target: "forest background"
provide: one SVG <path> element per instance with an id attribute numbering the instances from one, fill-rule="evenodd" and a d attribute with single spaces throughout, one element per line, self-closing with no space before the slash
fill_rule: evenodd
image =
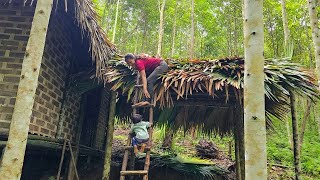
<path id="1" fill-rule="evenodd" d="M 187 1 L 177 0 L 145 0 L 141 1 L 131 0 L 94 0 L 96 10 L 101 17 L 100 24 L 121 53 L 146 53 L 152 55 L 159 55 L 164 58 L 183 59 L 213 59 L 232 56 L 243 56 L 244 52 L 243 43 L 243 31 L 242 0 L 234 0 L 219 1 L 215 0 L 191 0 Z M 315 63 L 314 50 L 307 0 L 276 1 L 264 0 L 264 35 L 265 39 L 264 54 L 265 58 L 280 58 L 285 56 L 289 46 L 292 50 L 291 61 L 302 64 L 306 68 L 315 69 Z M 313 105 L 301 97 L 297 100 L 301 153 L 301 165 L 304 179 L 320 179 L 320 122 L 318 117 L 319 105 Z M 268 131 L 267 143 L 269 164 L 282 166 L 281 173 L 274 168 L 272 170 L 284 177 L 290 178 L 294 176 L 293 168 L 292 131 L 288 113 L 288 121 L 275 121 L 274 129 Z M 228 142 L 214 137 L 212 141 L 219 145 L 222 150 L 226 150 Z M 174 138 L 184 138 L 178 135 Z"/>

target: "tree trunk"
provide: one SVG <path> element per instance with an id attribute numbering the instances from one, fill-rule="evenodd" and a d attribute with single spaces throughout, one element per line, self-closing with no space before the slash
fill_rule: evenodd
<path id="1" fill-rule="evenodd" d="M 309 120 L 311 109 L 311 101 L 309 98 L 307 101 L 307 107 L 305 112 L 304 117 L 302 124 L 300 135 L 299 144 L 299 151 L 301 155 L 301 153 L 303 143 L 304 135 L 306 127 L 307 121 Z"/>
<path id="2" fill-rule="evenodd" d="M 117 24 L 118 14 L 119 8 L 120 0 L 118 0 L 117 3 L 116 9 L 116 13 L 114 25 L 113 34 L 112 38 L 112 42 L 115 43 L 116 30 Z"/>
<path id="3" fill-rule="evenodd" d="M 101 23 L 102 27 L 103 27 L 106 21 L 106 17 L 107 18 L 109 14 L 108 1 L 109 0 L 105 0 L 105 4 L 103 12 L 101 19 Z"/>
<path id="4" fill-rule="evenodd" d="M 52 8 L 53 0 L 39 0 L 37 3 L 33 20 L 30 34 L 22 66 L 22 71 L 13 114 L 10 127 L 9 135 L 6 147 L 2 159 L 0 169 L 0 177 L 3 179 L 20 179 L 23 164 L 27 141 L 30 121 L 34 102 L 36 89 L 38 85 L 38 80 L 45 43 L 48 25 Z"/>
<path id="5" fill-rule="evenodd" d="M 101 179 L 105 180 L 109 180 L 110 174 L 111 161 L 112 149 L 112 145 L 114 129 L 115 116 L 116 106 L 116 92 L 114 91 L 111 92 L 111 97 L 109 109 L 109 116 L 107 128 L 106 142 L 105 153 L 104 165 L 103 178 Z"/>
<path id="6" fill-rule="evenodd" d="M 320 42 L 319 31 L 317 11 L 317 1 L 315 0 L 308 0 L 308 5 L 309 11 L 310 21 L 312 32 L 312 37 L 314 45 L 315 51 L 316 70 L 316 74 L 318 78 L 318 85 L 320 90 Z M 315 116 L 317 123 L 318 121 L 318 125 L 319 137 L 320 135 L 320 113 L 317 112 L 319 111 L 316 111 Z"/>
<path id="7" fill-rule="evenodd" d="M 267 165 L 266 142 L 266 132 L 265 109 L 264 72 L 264 57 L 263 53 L 264 47 L 263 14 L 263 0 L 244 0 L 244 38 L 245 58 L 244 95 L 244 129 L 245 163 L 245 179 L 251 180 L 258 179 L 267 180 Z"/>
<path id="8" fill-rule="evenodd" d="M 159 30 L 158 37 L 158 44 L 157 53 L 157 57 L 160 57 L 161 56 L 162 46 L 163 37 L 164 27 L 163 28 L 164 20 L 164 12 L 166 0 L 162 0 L 158 0 L 158 5 L 160 16 Z M 160 2 L 162 1 L 162 3 Z"/>
<path id="9" fill-rule="evenodd" d="M 191 35 L 190 39 L 190 43 L 189 58 L 192 59 L 194 58 L 194 46 L 195 40 L 194 33 L 195 35 L 194 20 L 194 0 L 191 0 L 191 28 L 190 37 Z"/>
<path id="10" fill-rule="evenodd" d="M 293 137 L 294 153 L 294 159 L 295 175 L 295 179 L 298 180 L 300 179 L 300 157 L 299 148 L 298 129 L 298 123 L 296 117 L 295 100 L 295 96 L 291 91 L 290 94 L 290 104 L 291 108 L 292 124 Z"/>
<path id="11" fill-rule="evenodd" d="M 282 12 L 282 17 L 283 25 L 284 33 L 285 47 L 284 45 L 285 49 L 287 47 L 290 36 L 290 32 L 289 30 L 287 17 L 286 8 L 286 0 L 281 0 Z"/>
<path id="12" fill-rule="evenodd" d="M 317 10 L 316 0 L 308 0 L 308 4 L 310 19 L 311 23 L 310 21 L 312 32 L 312 37 L 315 49 L 316 70 L 316 72 L 318 78 L 318 82 L 319 88 L 320 90 L 320 40 L 318 23 Z"/>
<path id="13" fill-rule="evenodd" d="M 176 3 L 174 13 L 173 25 L 172 40 L 171 55 L 170 57 L 173 58 L 175 50 L 174 47 L 175 49 L 175 44 L 176 28 L 176 18 L 178 6 L 178 0 L 176 0 Z"/>
<path id="14" fill-rule="evenodd" d="M 109 31 L 110 21 L 109 23 L 110 12 L 112 12 L 111 8 L 112 10 L 111 6 L 113 2 L 114 4 L 114 0 L 113 1 L 112 3 L 111 0 L 110 1 L 110 7 L 108 9 L 108 14 L 106 18 L 107 18 L 106 21 L 106 27 L 105 27 L 107 35 Z"/>

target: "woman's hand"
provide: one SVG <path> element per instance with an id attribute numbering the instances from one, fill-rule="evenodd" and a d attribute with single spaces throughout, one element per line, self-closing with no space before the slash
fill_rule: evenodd
<path id="1" fill-rule="evenodd" d="M 150 98 L 151 97 L 147 89 L 143 89 L 143 92 L 146 98 Z"/>

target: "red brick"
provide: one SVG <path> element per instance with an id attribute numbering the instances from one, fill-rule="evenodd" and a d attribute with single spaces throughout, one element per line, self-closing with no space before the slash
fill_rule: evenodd
<path id="1" fill-rule="evenodd" d="M 3 80 L 5 82 L 9 82 L 18 83 L 20 81 L 20 77 L 18 76 L 14 76 L 6 75 Z"/>
<path id="2" fill-rule="evenodd" d="M 11 22 L 0 22 L 0 27 L 12 27 L 15 25 Z"/>
<path id="3" fill-rule="evenodd" d="M 10 122 L 12 118 L 12 114 L 8 114 L 5 116 L 5 120 L 10 120 Z"/>
<path id="4" fill-rule="evenodd" d="M 12 57 L 20 58 L 24 58 L 24 54 L 26 53 L 22 52 L 10 52 L 9 56 Z"/>
<path id="5" fill-rule="evenodd" d="M 33 110 L 32 115 L 34 117 L 41 118 L 41 113 L 37 111 Z"/>
<path id="6" fill-rule="evenodd" d="M 45 121 L 38 119 L 36 120 L 36 124 L 43 127 L 45 125 Z"/>
<path id="7" fill-rule="evenodd" d="M 26 41 L 27 42 L 29 38 L 29 36 L 27 35 L 15 35 L 14 38 L 14 40 L 22 41 Z"/>
<path id="8" fill-rule="evenodd" d="M 49 130 L 44 128 L 41 128 L 40 132 L 45 134 L 48 135 L 49 134 Z"/>
<path id="9" fill-rule="evenodd" d="M 19 44 L 19 42 L 18 41 L 6 40 L 2 40 L 1 43 L 2 45 L 13 46 L 18 46 Z"/>
<path id="10" fill-rule="evenodd" d="M 11 29 L 8 28 L 6 29 L 5 29 L 4 33 L 13 34 L 22 34 L 22 30 L 21 29 L 9 28 Z"/>
<path id="11" fill-rule="evenodd" d="M 27 20 L 27 18 L 25 17 L 8 17 L 8 21 L 19 22 L 26 22 Z"/>
<path id="12" fill-rule="evenodd" d="M 11 38 L 10 37 L 10 35 L 6 34 L 4 34 L 0 33 L 0 40 L 7 39 Z"/>
<path id="13" fill-rule="evenodd" d="M 10 102 L 9 104 L 14 106 L 15 104 L 16 98 L 12 98 L 11 97 Z"/>
<path id="14" fill-rule="evenodd" d="M 14 108 L 12 107 L 8 107 L 0 106 L 0 113 L 13 113 Z"/>
<path id="15" fill-rule="evenodd" d="M 47 123 L 47 128 L 50 130 L 54 131 L 56 128 L 56 126 L 50 123 Z"/>
<path id="16" fill-rule="evenodd" d="M 17 11 L 13 10 L 3 9 L 0 10 L 0 15 L 6 15 L 4 16 L 12 15 L 16 15 Z"/>
<path id="17" fill-rule="evenodd" d="M 10 126 L 10 122 L 0 122 L 0 128 L 10 129 L 9 128 Z"/>
<path id="18" fill-rule="evenodd" d="M 6 67 L 8 68 L 17 69 L 22 69 L 22 64 L 20 63 L 7 63 Z"/>

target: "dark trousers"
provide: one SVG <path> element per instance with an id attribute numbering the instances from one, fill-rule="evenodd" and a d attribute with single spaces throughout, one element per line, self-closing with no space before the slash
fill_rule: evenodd
<path id="1" fill-rule="evenodd" d="M 147 89 L 151 97 L 150 99 L 147 99 L 150 103 L 153 98 L 154 94 L 154 85 L 156 81 L 157 81 L 161 74 L 162 74 L 168 71 L 168 66 L 166 62 L 162 60 L 157 68 L 155 68 L 153 72 L 147 77 Z"/>
<path id="2" fill-rule="evenodd" d="M 142 144 L 143 143 L 147 143 L 149 139 L 139 139 L 135 137 L 133 137 L 132 140 L 132 144 L 133 146 Z"/>

